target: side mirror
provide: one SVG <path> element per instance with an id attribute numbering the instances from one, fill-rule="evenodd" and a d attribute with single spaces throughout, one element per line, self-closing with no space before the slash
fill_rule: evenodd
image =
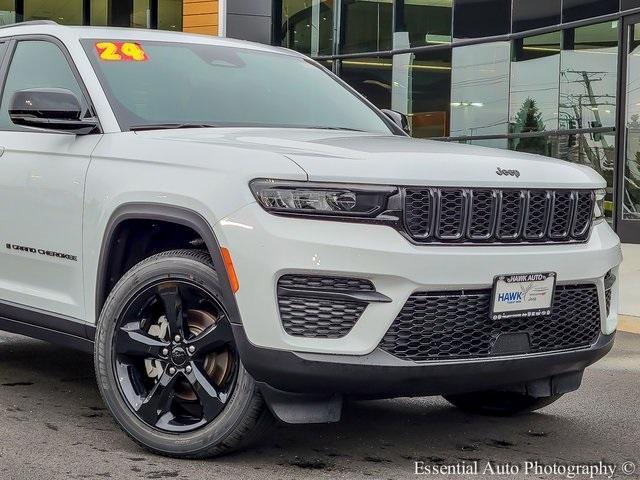
<path id="1" fill-rule="evenodd" d="M 73 92 L 67 89 L 53 88 L 35 88 L 22 90 L 14 93 L 9 111 L 9 116 L 14 124 L 27 127 L 31 127 L 82 135 L 92 133 L 98 126 L 97 118 L 82 118 L 83 112 L 80 102 Z"/>
<path id="2" fill-rule="evenodd" d="M 404 114 L 393 110 L 386 109 L 382 109 L 382 112 L 397 126 L 403 131 L 409 135 L 411 135 L 411 129 L 409 123 L 408 117 Z"/>

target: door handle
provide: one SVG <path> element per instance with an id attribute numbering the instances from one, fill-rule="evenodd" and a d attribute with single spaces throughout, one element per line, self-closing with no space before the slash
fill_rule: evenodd
<path id="1" fill-rule="evenodd" d="M 2 157 L 5 151 L 5 147 L 0 146 L 0 157 Z"/>

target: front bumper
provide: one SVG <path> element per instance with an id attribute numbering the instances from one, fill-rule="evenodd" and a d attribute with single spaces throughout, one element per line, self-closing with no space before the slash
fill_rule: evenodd
<path id="1" fill-rule="evenodd" d="M 616 268 L 622 260 L 619 239 L 607 224 L 595 225 L 588 243 L 565 245 L 440 245 L 420 246 L 411 244 L 394 229 L 384 226 L 280 217 L 267 214 L 255 202 L 219 222 L 216 228 L 221 245 L 230 249 L 240 286 L 236 296 L 244 333 L 249 344 L 255 347 L 290 352 L 353 356 L 357 359 L 373 353 L 411 294 L 420 291 L 470 290 L 490 288 L 494 277 L 499 274 L 556 271 L 559 284 L 592 283 L 597 285 L 602 315 L 602 333 L 607 336 L 615 331 L 617 323 L 618 282 L 613 285 L 610 314 L 606 315 L 603 277 L 607 272 Z M 307 274 L 347 276 L 371 280 L 378 292 L 392 300 L 387 303 L 370 304 L 348 334 L 341 338 L 309 338 L 289 335 L 282 326 L 277 301 L 276 285 L 279 278 L 286 274 Z M 485 359 L 480 363 L 493 361 Z"/>
<path id="2" fill-rule="evenodd" d="M 578 388 L 584 369 L 604 356 L 612 349 L 615 334 L 601 335 L 596 343 L 587 349 L 542 354 L 499 357 L 460 361 L 416 362 L 403 361 L 379 349 L 363 356 L 308 354 L 289 352 L 257 347 L 248 341 L 242 326 L 234 325 L 234 334 L 245 367 L 258 382 L 288 394 L 314 394 L 331 396 L 335 394 L 369 398 L 382 398 L 452 394 L 499 389 L 515 390 L 541 397 L 569 392 Z"/>

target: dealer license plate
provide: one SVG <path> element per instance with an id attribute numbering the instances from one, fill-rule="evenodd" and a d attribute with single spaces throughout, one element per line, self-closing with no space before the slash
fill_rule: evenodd
<path id="1" fill-rule="evenodd" d="M 494 280 L 491 316 L 494 320 L 516 318 L 546 316 L 551 315 L 556 281 L 556 273 L 537 273 L 504 275 L 498 276 Z"/>

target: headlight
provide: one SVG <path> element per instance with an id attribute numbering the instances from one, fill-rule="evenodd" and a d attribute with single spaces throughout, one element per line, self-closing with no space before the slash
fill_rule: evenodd
<path id="1" fill-rule="evenodd" d="M 604 207 L 606 194 L 606 190 L 600 189 L 601 190 L 596 190 L 595 195 L 595 200 L 593 218 L 593 224 L 599 223 L 605 220 L 605 211 Z"/>
<path id="2" fill-rule="evenodd" d="M 281 181 L 275 180 L 258 179 L 251 182 L 250 187 L 254 195 L 262 207 L 266 210 L 274 213 L 300 215 L 333 216 L 363 218 L 373 218 L 387 210 L 388 198 L 397 192 L 397 188 L 393 187 L 341 184 Z"/>

